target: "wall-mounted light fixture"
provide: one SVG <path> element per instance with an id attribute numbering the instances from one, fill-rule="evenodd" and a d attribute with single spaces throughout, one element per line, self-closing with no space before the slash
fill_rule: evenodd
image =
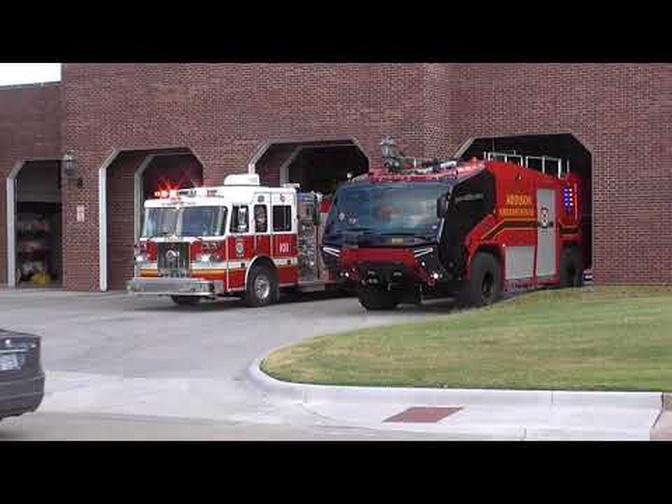
<path id="1" fill-rule="evenodd" d="M 64 155 L 62 159 L 62 170 L 64 178 L 71 179 L 76 179 L 76 183 L 79 188 L 83 187 L 83 180 L 81 177 L 77 177 L 77 161 L 72 151 L 67 151 Z"/>

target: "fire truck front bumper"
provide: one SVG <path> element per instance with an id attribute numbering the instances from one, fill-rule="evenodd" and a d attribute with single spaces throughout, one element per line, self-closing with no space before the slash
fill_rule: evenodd
<path id="1" fill-rule="evenodd" d="M 213 297 L 217 294 L 217 289 L 214 281 L 191 278 L 153 277 L 147 278 L 141 277 L 137 277 L 127 282 L 127 291 L 131 294 L 141 295 L 168 296 L 190 296 Z"/>

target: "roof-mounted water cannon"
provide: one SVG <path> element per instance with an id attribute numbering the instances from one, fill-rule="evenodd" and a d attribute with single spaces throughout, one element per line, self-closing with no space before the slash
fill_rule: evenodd
<path id="1" fill-rule="evenodd" d="M 412 170 L 417 173 L 439 172 L 448 169 L 455 168 L 459 161 L 452 159 L 442 161 L 436 158 L 426 159 L 405 156 L 399 149 L 394 139 L 388 136 L 380 142 L 384 167 L 391 172 L 399 172 L 407 170 Z"/>
<path id="2" fill-rule="evenodd" d="M 399 149 L 394 139 L 388 136 L 387 136 L 381 141 L 380 145 L 382 153 L 384 167 L 390 171 L 394 172 L 401 171 L 403 168 L 402 164 L 403 154 Z"/>

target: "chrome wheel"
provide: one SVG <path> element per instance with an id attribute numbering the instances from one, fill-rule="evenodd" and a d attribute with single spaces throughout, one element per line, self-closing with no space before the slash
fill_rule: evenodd
<path id="1" fill-rule="evenodd" d="M 261 301 L 266 300 L 270 296 L 271 290 L 271 283 L 267 277 L 263 275 L 259 275 L 255 278 L 253 287 L 256 297 Z"/>
<path id="2" fill-rule="evenodd" d="M 251 307 L 258 307 L 265 306 L 277 302 L 278 294 L 278 284 L 276 276 L 276 272 L 269 267 L 263 264 L 253 265 L 250 271 L 246 284 L 245 303 Z"/>

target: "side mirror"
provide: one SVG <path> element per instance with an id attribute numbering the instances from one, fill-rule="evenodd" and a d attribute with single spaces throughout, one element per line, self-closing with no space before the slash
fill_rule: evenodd
<path id="1" fill-rule="evenodd" d="M 238 210 L 238 233 L 244 233 L 248 231 L 248 212 L 246 207 L 240 207 Z"/>
<path id="2" fill-rule="evenodd" d="M 436 211 L 437 218 L 441 219 L 445 217 L 448 212 L 448 206 L 449 202 L 448 197 L 448 193 L 440 196 L 437 200 Z"/>

